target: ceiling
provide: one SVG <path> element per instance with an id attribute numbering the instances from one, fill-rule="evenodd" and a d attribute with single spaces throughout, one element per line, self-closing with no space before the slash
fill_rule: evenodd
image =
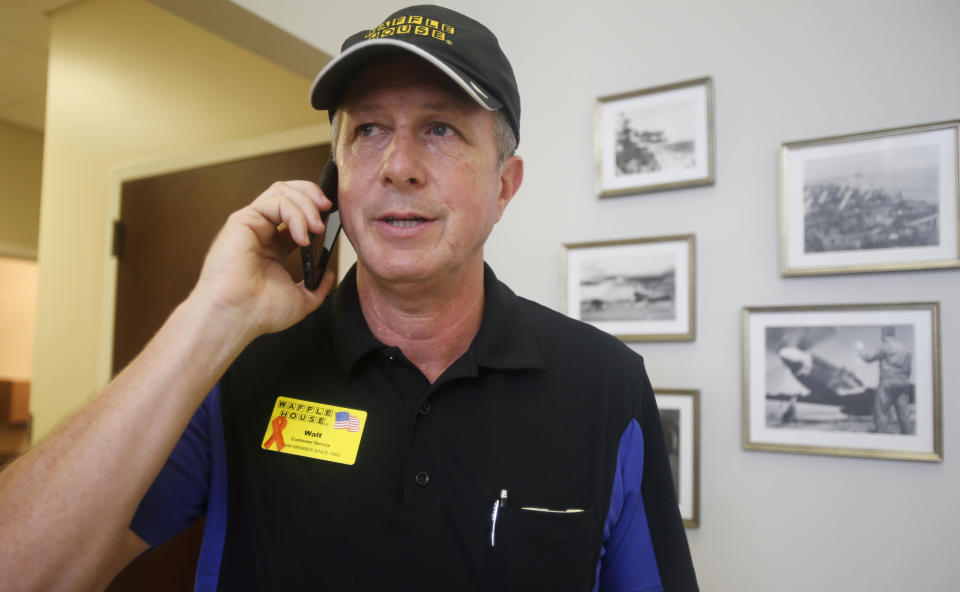
<path id="1" fill-rule="evenodd" d="M 76 0 L 0 0 L 0 121 L 33 131 L 39 132 L 43 130 L 49 36 L 49 14 Z"/>

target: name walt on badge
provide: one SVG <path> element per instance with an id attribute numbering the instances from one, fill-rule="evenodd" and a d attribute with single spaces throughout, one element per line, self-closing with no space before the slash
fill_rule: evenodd
<path id="1" fill-rule="evenodd" d="M 367 416 L 365 411 L 351 409 L 280 396 L 276 402 L 262 441 L 262 449 L 351 465 L 355 462 Z"/>

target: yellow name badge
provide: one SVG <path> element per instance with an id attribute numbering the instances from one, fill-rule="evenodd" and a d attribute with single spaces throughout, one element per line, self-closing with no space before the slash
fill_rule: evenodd
<path id="1" fill-rule="evenodd" d="M 367 416 L 365 411 L 333 406 L 281 396 L 277 398 L 262 444 L 263 449 L 351 465 L 355 462 Z"/>

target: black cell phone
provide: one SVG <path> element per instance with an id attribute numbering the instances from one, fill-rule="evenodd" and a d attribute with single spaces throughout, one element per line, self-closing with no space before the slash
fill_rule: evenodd
<path id="1" fill-rule="evenodd" d="M 336 240 L 339 235 L 341 227 L 337 196 L 338 180 L 338 173 L 336 165 L 331 158 L 327 163 L 321 173 L 318 184 L 327 198 L 333 202 L 333 206 L 323 217 L 326 229 L 322 236 L 317 236 L 310 232 L 311 246 L 301 248 L 301 255 L 303 271 L 304 284 L 308 289 L 313 290 L 317 288 L 322 278 L 328 263 Z"/>

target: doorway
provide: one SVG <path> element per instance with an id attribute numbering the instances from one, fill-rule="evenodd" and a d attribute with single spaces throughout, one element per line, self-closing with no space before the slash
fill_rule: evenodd
<path id="1" fill-rule="evenodd" d="M 114 240 L 117 265 L 112 368 L 114 375 L 134 358 L 173 310 L 189 293 L 197 279 L 208 247 L 230 213 L 245 206 L 276 180 L 299 179 L 316 180 L 329 154 L 329 144 L 320 144 L 122 182 L 120 199 L 120 217 Z M 160 547 L 138 558 L 119 574 L 108 588 L 109 592 L 191 591 L 202 534 L 202 519 Z M 295 251 L 288 260 L 287 268 L 296 281 L 300 281 L 299 253 Z M 336 270 L 336 252 L 329 263 Z"/>

